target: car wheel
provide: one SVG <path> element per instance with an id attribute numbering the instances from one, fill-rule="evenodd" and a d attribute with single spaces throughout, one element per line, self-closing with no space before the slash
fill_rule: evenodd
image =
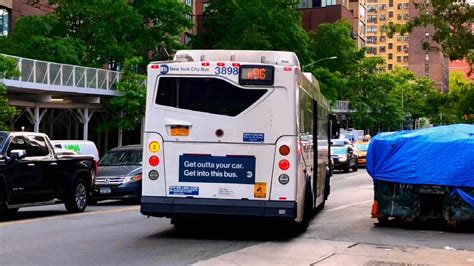
<path id="1" fill-rule="evenodd" d="M 344 172 L 347 173 L 350 171 L 350 162 L 348 161 L 344 169 Z"/>
<path id="2" fill-rule="evenodd" d="M 7 204 L 6 197 L 5 193 L 1 187 L 0 196 L 0 219 L 2 219 L 6 218 L 8 209 Z"/>
<path id="3" fill-rule="evenodd" d="M 74 183 L 72 190 L 68 193 L 70 194 L 66 196 L 65 205 L 68 212 L 73 213 L 82 212 L 86 209 L 87 205 L 87 197 L 88 193 L 86 184 L 84 180 L 82 179 L 77 179 Z"/>

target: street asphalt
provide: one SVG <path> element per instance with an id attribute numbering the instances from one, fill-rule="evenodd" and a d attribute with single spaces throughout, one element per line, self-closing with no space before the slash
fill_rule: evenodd
<path id="1" fill-rule="evenodd" d="M 357 172 L 345 173 L 336 173 L 332 179 L 332 192 L 324 210 L 316 214 L 306 232 L 301 234 L 287 233 L 288 225 L 239 221 L 201 221 L 178 231 L 166 218 L 148 218 L 139 214 L 139 206 L 117 201 L 102 202 L 95 206 L 89 206 L 85 212 L 80 214 L 67 214 L 63 205 L 59 205 L 21 209 L 15 218 L 0 223 L 0 265 L 187 265 L 195 263 L 205 264 L 214 258 L 246 250 L 258 251 L 260 246 L 268 248 L 276 243 L 284 246 L 298 243 L 309 248 L 323 245 L 336 246 L 348 243 L 362 245 L 383 245 L 407 248 L 455 250 L 474 251 L 474 242 L 473 231 L 467 228 L 463 231 L 455 233 L 448 232 L 441 226 L 421 225 L 414 229 L 409 230 L 395 224 L 389 227 L 378 227 L 373 224 L 377 222 L 369 217 L 373 195 L 372 181 L 363 168 Z M 245 264 L 245 260 L 235 263 Z"/>

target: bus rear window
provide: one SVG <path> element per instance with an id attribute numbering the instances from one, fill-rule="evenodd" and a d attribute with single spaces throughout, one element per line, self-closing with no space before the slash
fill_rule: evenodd
<path id="1" fill-rule="evenodd" d="M 176 77 L 160 77 L 159 82 L 157 95 L 155 103 L 161 105 L 190 110 L 215 114 L 231 116 L 236 116 L 248 108 L 262 97 L 268 91 L 265 89 L 243 89 L 236 86 L 221 79 L 211 78 Z"/>

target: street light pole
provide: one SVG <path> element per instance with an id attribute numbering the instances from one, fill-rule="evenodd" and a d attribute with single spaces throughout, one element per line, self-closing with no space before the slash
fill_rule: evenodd
<path id="1" fill-rule="evenodd" d="M 313 62 L 302 67 L 302 71 L 304 71 L 305 68 L 315 64 L 324 60 L 332 60 L 337 59 L 337 56 L 330 56 L 332 57 L 328 57 L 317 60 Z"/>

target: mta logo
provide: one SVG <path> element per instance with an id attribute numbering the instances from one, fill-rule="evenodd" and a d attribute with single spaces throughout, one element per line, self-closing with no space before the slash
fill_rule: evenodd
<path id="1" fill-rule="evenodd" d="M 162 74 L 167 74 L 169 71 L 169 66 L 167 65 L 161 65 L 160 68 L 161 69 L 160 72 Z"/>

